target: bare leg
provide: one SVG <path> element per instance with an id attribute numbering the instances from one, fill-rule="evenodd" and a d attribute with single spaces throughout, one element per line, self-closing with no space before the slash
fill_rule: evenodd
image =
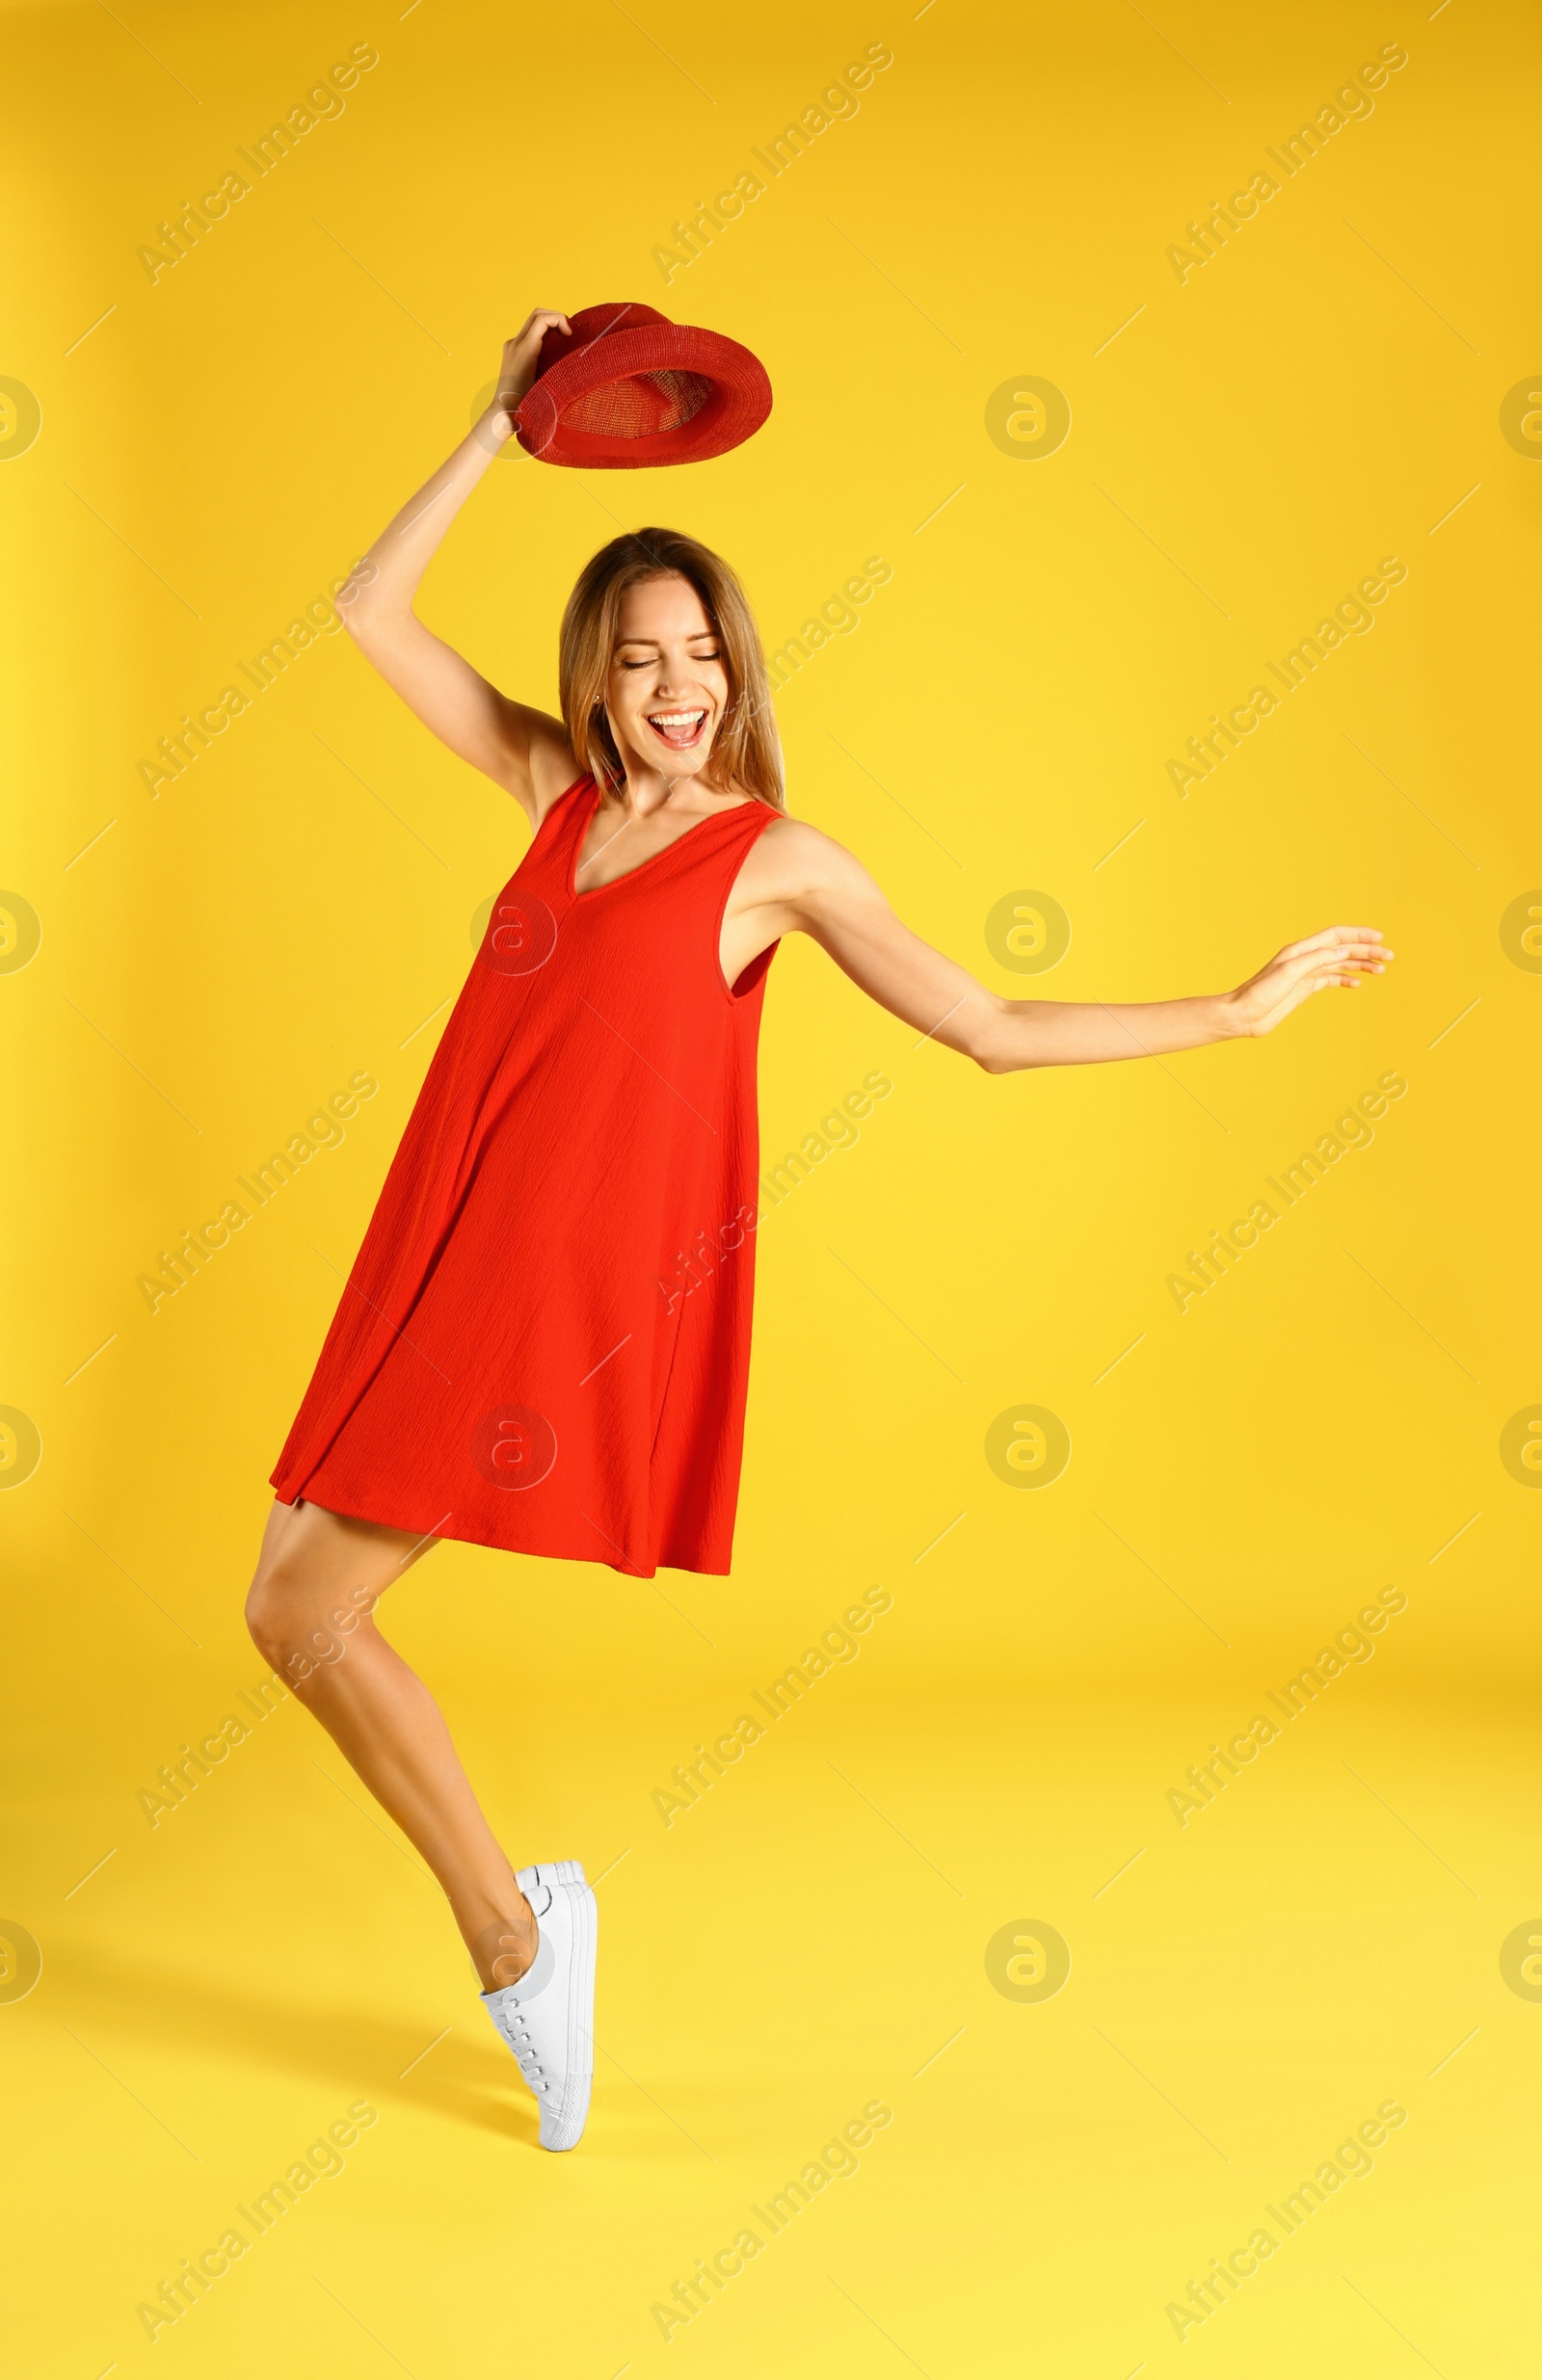
<path id="1" fill-rule="evenodd" d="M 303 1504 L 274 1504 L 246 1607 L 250 1633 L 271 1666 L 326 1729 L 359 1778 L 415 1846 L 443 1888 L 486 1991 L 515 1982 L 533 1961 L 537 1945 L 536 1920 L 471 1789 L 439 1708 L 424 1684 L 380 1633 L 371 1616 L 382 1595 L 433 1542 Z"/>

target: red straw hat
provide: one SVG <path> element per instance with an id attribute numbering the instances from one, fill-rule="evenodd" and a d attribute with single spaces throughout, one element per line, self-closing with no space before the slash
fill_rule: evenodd
<path id="1" fill-rule="evenodd" d="M 536 379 L 514 416 L 518 440 L 528 453 L 548 463 L 582 468 L 653 467 L 703 460 L 730 450 L 758 431 L 771 410 L 772 391 L 763 366 L 748 349 L 713 331 L 673 323 L 647 304 L 632 303 L 591 306 L 571 315 L 572 336 L 553 327 L 544 337 Z"/>

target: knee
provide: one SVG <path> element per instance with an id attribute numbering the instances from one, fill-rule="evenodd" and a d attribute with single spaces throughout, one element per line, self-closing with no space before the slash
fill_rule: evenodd
<path id="1" fill-rule="evenodd" d="M 261 1564 L 247 1594 L 245 1614 L 249 1634 L 270 1667 L 292 1683 L 305 1680 L 319 1664 L 337 1657 L 341 1648 L 327 1623 L 324 1596 L 318 1598 L 316 1585 L 302 1564 L 285 1562 L 281 1557 Z"/>
<path id="2" fill-rule="evenodd" d="M 302 1558 L 286 1558 L 281 1554 L 269 1557 L 260 1564 L 247 1595 L 245 1613 L 249 1633 L 272 1669 L 282 1672 L 290 1682 L 302 1682 L 318 1669 L 342 1659 L 347 1637 L 355 1632 L 378 1598 L 366 1589 L 344 1594 L 327 1585 Z"/>
<path id="3" fill-rule="evenodd" d="M 244 1611 L 248 1630 L 256 1648 L 274 1670 L 283 1667 L 292 1649 L 294 1617 L 292 1582 L 286 1580 L 279 1565 L 271 1562 L 259 1567 L 248 1591 Z"/>

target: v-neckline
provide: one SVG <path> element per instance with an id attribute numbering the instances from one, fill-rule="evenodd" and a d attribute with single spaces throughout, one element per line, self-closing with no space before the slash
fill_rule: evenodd
<path id="1" fill-rule="evenodd" d="M 665 858 L 703 828 L 725 816 L 735 815 L 753 806 L 753 798 L 733 805 L 729 811 L 707 814 L 660 850 L 650 854 L 632 868 L 585 891 L 576 888 L 579 856 L 588 828 L 597 814 L 602 798 L 598 781 L 592 778 L 590 781 L 592 799 L 583 811 L 582 819 L 573 839 L 568 874 L 569 905 L 578 905 L 626 882 Z"/>

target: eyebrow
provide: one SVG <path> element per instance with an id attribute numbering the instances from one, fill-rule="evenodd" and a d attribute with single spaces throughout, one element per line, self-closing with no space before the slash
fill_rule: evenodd
<path id="1" fill-rule="evenodd" d="M 700 641 L 705 637 L 718 642 L 718 631 L 709 627 L 699 631 L 688 632 L 684 641 Z M 660 645 L 662 640 L 637 636 L 632 637 L 622 637 L 617 640 L 618 646 L 635 644 Z"/>

